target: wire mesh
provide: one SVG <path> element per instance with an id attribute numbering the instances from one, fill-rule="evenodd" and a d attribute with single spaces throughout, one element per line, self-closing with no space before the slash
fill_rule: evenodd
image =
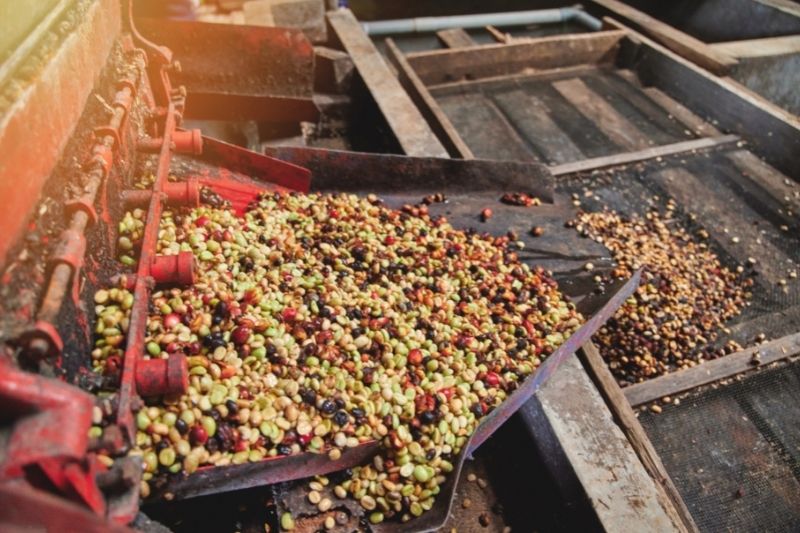
<path id="1" fill-rule="evenodd" d="M 758 531 L 763 532 L 800 532 L 800 361 L 791 362 L 759 371 L 728 383 L 691 392 L 680 400 L 680 404 L 665 407 L 662 413 L 642 412 L 640 420 L 700 530 L 704 532 Z"/>

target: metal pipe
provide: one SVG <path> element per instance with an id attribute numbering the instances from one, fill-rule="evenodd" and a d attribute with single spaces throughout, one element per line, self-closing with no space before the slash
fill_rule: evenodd
<path id="1" fill-rule="evenodd" d="M 582 9 L 575 7 L 564 8 L 483 14 L 448 16 L 438 17 L 423 17 L 404 19 L 397 19 L 362 23 L 365 32 L 372 36 L 409 33 L 433 32 L 446 29 L 459 28 L 478 28 L 490 25 L 499 27 L 508 26 L 520 26 L 530 24 L 543 24 L 562 23 L 572 21 L 581 24 L 594 31 L 601 30 L 602 22 Z"/>

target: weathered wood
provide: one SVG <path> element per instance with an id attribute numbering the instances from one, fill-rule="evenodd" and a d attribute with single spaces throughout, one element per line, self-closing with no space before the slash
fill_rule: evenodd
<path id="1" fill-rule="evenodd" d="M 630 404 L 635 407 L 667 396 L 671 396 L 755 369 L 758 365 L 754 365 L 754 355 L 758 354 L 759 365 L 765 365 L 800 354 L 800 332 L 755 347 L 746 349 L 714 360 L 704 362 L 697 366 L 681 370 L 626 387 L 622 391 Z"/>
<path id="2" fill-rule="evenodd" d="M 488 91 L 505 88 L 514 85 L 521 85 L 532 82 L 545 81 L 550 81 L 567 77 L 579 76 L 597 72 L 597 65 L 577 65 L 569 67 L 550 69 L 534 73 L 513 74 L 496 76 L 475 80 L 465 80 L 427 85 L 429 92 L 436 97 L 460 93 L 467 91 Z"/>
<path id="3" fill-rule="evenodd" d="M 492 37 L 496 42 L 505 44 L 509 43 L 513 40 L 509 34 L 503 32 L 494 26 L 489 25 L 485 27 L 486 30 Z"/>
<path id="4" fill-rule="evenodd" d="M 474 159 L 474 154 L 462 139 L 450 120 L 407 62 L 404 55 L 395 44 L 393 40 L 390 38 L 385 40 L 387 55 L 390 61 L 397 69 L 399 81 L 406 90 L 448 152 L 450 156 L 465 159 Z"/>
<path id="5" fill-rule="evenodd" d="M 588 499 L 604 531 L 689 531 L 670 509 L 671 503 L 640 461 L 631 444 L 613 418 L 600 395 L 575 356 L 565 361 L 559 370 L 519 412 L 522 419 L 533 436 L 540 455 L 558 483 L 562 494 L 569 502 Z"/>
<path id="6" fill-rule="evenodd" d="M 518 73 L 526 70 L 530 72 L 558 67 L 564 67 L 582 64 L 594 64 L 613 61 L 618 44 L 626 33 L 618 31 L 605 31 L 593 33 L 536 38 L 529 41 L 509 44 L 494 44 L 453 49 L 426 51 L 407 54 L 406 58 L 424 83 L 428 85 L 464 79 L 476 79 Z"/>
<path id="7" fill-rule="evenodd" d="M 648 473 L 657 484 L 664 496 L 672 505 L 666 509 L 681 526 L 687 531 L 698 531 L 690 513 L 651 442 L 619 386 L 603 360 L 596 346 L 590 341 L 583 346 L 580 355 L 584 366 L 608 405 L 613 417 L 628 439 Z"/>
<path id="8" fill-rule="evenodd" d="M 762 281 L 777 287 L 778 281 L 785 278 L 786 267 L 790 264 L 787 255 L 768 239 L 763 239 L 760 229 L 752 224 L 752 220 L 756 220 L 760 218 L 747 204 L 745 199 L 739 199 L 733 204 L 719 194 L 709 182 L 696 176 L 683 167 L 671 167 L 647 174 L 646 179 L 655 181 L 686 210 L 695 214 L 699 224 L 705 228 L 718 245 L 739 261 L 745 262 L 748 257 L 770 259 L 757 263 L 756 268 Z M 735 243 L 732 239 L 733 235 L 738 238 Z"/>
<path id="9" fill-rule="evenodd" d="M 540 99 L 521 90 L 496 94 L 494 97 L 498 105 L 509 118 L 512 123 L 538 151 L 542 153 L 549 163 L 560 164 L 583 159 L 584 155 L 571 139 L 553 120 L 548 113 L 547 107 Z"/>
<path id="10" fill-rule="evenodd" d="M 710 45 L 713 50 L 723 53 L 736 58 L 750 58 L 789 54 L 800 53 L 800 35 L 790 35 L 785 36 L 715 43 Z"/>
<path id="11" fill-rule="evenodd" d="M 463 95 L 455 95 L 439 100 L 440 105 L 456 128 L 459 134 L 477 158 L 508 160 L 528 161 L 534 159 L 525 142 L 520 138 L 518 133 L 510 126 L 500 110 L 488 99 L 479 93 L 468 93 Z"/>
<path id="12" fill-rule="evenodd" d="M 635 69 L 643 84 L 655 86 L 696 113 L 714 118 L 721 129 L 738 133 L 756 148 L 756 152 L 781 171 L 790 176 L 800 176 L 800 158 L 796 157 L 800 150 L 800 119 L 728 78 L 719 78 L 702 69 L 641 34 L 628 29 L 631 38 L 622 42 L 621 57 L 629 52 L 625 48 L 636 47 L 634 64 L 622 64 L 617 66 Z M 625 28 L 619 22 L 607 19 L 608 23 L 620 28 Z"/>
<path id="13" fill-rule="evenodd" d="M 344 52 L 321 46 L 316 46 L 314 49 L 315 56 L 314 69 L 314 92 L 336 93 L 343 94 L 349 92 L 354 68 L 351 58 Z"/>
<path id="14" fill-rule="evenodd" d="M 437 39 L 442 43 L 442 45 L 448 48 L 460 48 L 474 46 L 477 44 L 466 31 L 460 28 L 455 28 L 453 29 L 449 29 L 438 31 L 436 34 Z"/>
<path id="15" fill-rule="evenodd" d="M 351 57 L 358 72 L 383 115 L 405 154 L 417 156 L 448 157 L 448 152 L 435 135 L 416 106 L 387 66 L 382 57 L 351 12 L 347 8 L 327 13 L 327 18 L 336 38 Z"/>
<path id="16" fill-rule="evenodd" d="M 655 87 L 646 87 L 641 90 L 652 100 L 660 105 L 673 117 L 698 135 L 711 136 L 718 136 L 721 134 L 718 129 Z"/>
<path id="17" fill-rule="evenodd" d="M 789 207 L 796 213 L 800 213 L 800 184 L 790 180 L 785 176 L 747 150 L 738 150 L 725 154 L 743 174 L 771 196 L 778 204 Z"/>
<path id="18" fill-rule="evenodd" d="M 721 51 L 715 50 L 705 43 L 687 34 L 672 27 L 657 19 L 623 3 L 616 0 L 590 0 L 591 3 L 627 21 L 637 29 L 649 35 L 657 41 L 667 46 L 682 56 L 718 75 L 724 75 L 738 62 Z"/>
<path id="19" fill-rule="evenodd" d="M 604 99 L 592 90 L 579 78 L 556 81 L 551 85 L 586 117 L 590 120 L 610 139 L 620 147 L 631 150 L 637 150 L 646 148 L 652 145 L 651 141 L 635 126 L 617 111 Z"/>
<path id="20" fill-rule="evenodd" d="M 551 167 L 551 173 L 555 176 L 560 176 L 638 162 L 677 154 L 694 152 L 700 150 L 719 147 L 734 144 L 741 139 L 735 135 L 723 135 L 725 136 L 696 139 L 655 147 L 647 148 L 639 151 L 616 154 L 567 163 Z"/>

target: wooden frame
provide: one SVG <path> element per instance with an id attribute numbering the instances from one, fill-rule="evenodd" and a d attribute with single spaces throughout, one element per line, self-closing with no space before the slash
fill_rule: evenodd
<path id="1" fill-rule="evenodd" d="M 573 71 L 574 79 L 600 64 L 615 66 L 617 75 L 635 83 L 648 100 L 665 111 L 699 138 L 627 151 L 623 153 L 569 162 L 550 167 L 555 177 L 705 150 L 730 148 L 746 141 L 757 148 L 778 169 L 793 177 L 800 177 L 800 163 L 793 154 L 800 153 L 800 121 L 732 80 L 719 78 L 661 45 L 610 19 L 605 19 L 606 25 L 618 31 L 541 38 L 506 44 L 471 46 L 402 55 L 396 47 L 390 46 L 390 56 L 398 69 L 406 87 L 433 110 L 446 118 L 435 98 L 451 95 L 462 95 L 529 82 L 568 79 Z M 677 391 L 708 383 L 752 368 L 753 353 L 760 352 L 762 364 L 790 357 L 800 352 L 783 339 L 783 343 L 758 347 L 645 383 L 621 389 L 593 344 L 585 346 L 580 357 L 621 429 L 669 505 L 669 512 L 686 531 L 697 530 L 693 520 L 635 414 L 632 407 Z M 726 154 L 748 169 L 747 177 L 773 196 L 783 198 L 782 182 L 786 178 L 744 148 Z M 591 88 L 571 82 L 554 88 L 563 89 L 561 95 L 582 105 Z M 546 411 L 547 398 L 543 397 L 539 414 L 524 415 L 543 427 L 553 414 Z M 596 106 L 585 111 L 598 120 L 606 120 L 610 110 Z M 447 135 L 451 143 L 459 142 L 459 132 L 449 124 Z M 521 125 L 504 124 L 518 133 Z M 718 129 L 702 117 L 713 117 Z M 555 438 L 570 438 L 567 431 Z M 800 344 L 800 333 L 791 338 Z M 538 121 L 536 128 L 548 129 Z"/>
<path id="2" fill-rule="evenodd" d="M 705 362 L 700 365 L 661 376 L 657 378 L 625 387 L 622 391 L 627 402 L 634 407 L 641 406 L 668 396 L 672 396 L 699 387 L 717 382 L 755 369 L 759 367 L 800 355 L 800 333 L 795 333 L 767 343 L 740 351 L 720 358 Z"/>
<path id="3" fill-rule="evenodd" d="M 618 0 L 590 0 L 590 4 L 598 7 L 607 14 L 610 14 L 627 22 L 637 30 L 648 35 L 660 43 L 700 66 L 718 75 L 726 75 L 738 61 L 723 51 L 715 48 L 673 27 Z"/>
<path id="4" fill-rule="evenodd" d="M 471 89 L 485 90 L 508 83 L 561 78 L 572 70 L 577 74 L 598 65 L 613 64 L 629 77 L 638 76 L 644 86 L 642 91 L 681 122 L 691 123 L 690 129 L 696 134 L 717 139 L 680 142 L 669 145 L 642 148 L 641 142 L 631 142 L 630 151 L 606 157 L 567 163 L 553 167 L 554 174 L 560 175 L 647 160 L 734 142 L 732 137 L 721 138 L 719 130 L 707 124 L 698 114 L 714 117 L 722 128 L 736 133 L 759 149 L 770 163 L 789 176 L 800 176 L 800 161 L 793 155 L 800 152 L 800 120 L 730 79 L 720 79 L 664 47 L 611 19 L 604 19 L 606 26 L 615 29 L 587 34 L 551 36 L 510 43 L 463 47 L 403 54 L 391 42 L 388 47 L 390 59 L 397 69 L 401 84 L 410 94 L 451 156 L 469 158 L 474 152 L 462 138 L 437 101 L 437 97 Z M 582 93 L 582 87 L 565 86 L 565 90 Z M 595 109 L 592 114 L 602 113 L 604 109 Z"/>
<path id="5" fill-rule="evenodd" d="M 611 61 L 615 55 L 618 44 L 625 35 L 624 31 L 612 30 L 599 32 L 565 36 L 556 36 L 537 38 L 509 44 L 493 44 L 451 49 L 427 51 L 407 54 L 406 58 L 423 83 L 430 85 L 466 78 L 473 79 L 517 73 L 523 69 L 533 69 L 542 70 L 581 64 L 593 64 Z"/>
<path id="6" fill-rule="evenodd" d="M 420 110 L 434 132 L 445 147 L 450 156 L 465 159 L 473 159 L 474 155 L 458 134 L 449 119 L 441 109 L 436 101 L 411 67 L 405 57 L 390 37 L 386 42 L 387 54 L 390 61 L 397 70 L 400 83 Z"/>
<path id="7" fill-rule="evenodd" d="M 687 530 L 697 531 L 697 527 L 690 513 L 646 433 L 610 371 L 603 360 L 597 348 L 592 342 L 588 342 L 581 348 L 580 355 L 582 362 L 609 406 L 616 421 L 631 442 L 639 457 L 646 469 L 672 504 L 682 523 L 686 526 Z"/>
<path id="8" fill-rule="evenodd" d="M 403 151 L 408 155 L 442 157 L 447 157 L 447 151 L 430 128 L 420 112 L 389 69 L 379 53 L 349 9 L 341 9 L 327 14 L 327 20 L 333 31 L 334 37 L 350 56 L 358 73 L 381 111 Z"/>

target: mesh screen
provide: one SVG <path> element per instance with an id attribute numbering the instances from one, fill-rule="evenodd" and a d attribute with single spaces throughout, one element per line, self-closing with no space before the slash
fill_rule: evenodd
<path id="1" fill-rule="evenodd" d="M 691 393 L 676 406 L 667 406 L 660 415 L 642 411 L 640 420 L 691 513 L 699 529 L 705 532 L 759 531 L 764 532 L 800 532 L 800 360 L 773 368 L 764 369 L 733 382 Z"/>

